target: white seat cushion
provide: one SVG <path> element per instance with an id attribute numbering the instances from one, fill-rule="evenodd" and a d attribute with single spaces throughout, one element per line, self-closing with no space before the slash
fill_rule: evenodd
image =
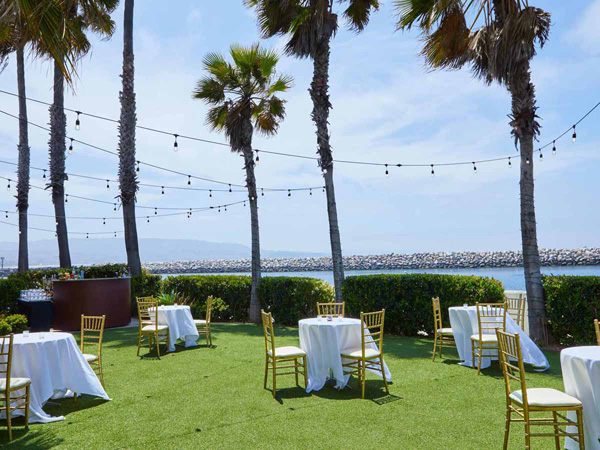
<path id="1" fill-rule="evenodd" d="M 445 334 L 452 335 L 453 333 L 452 328 L 440 328 L 442 329 L 438 329 L 437 332 L 439 334 Z"/>
<path id="2" fill-rule="evenodd" d="M 307 354 L 303 350 L 297 347 L 293 346 L 287 346 L 283 347 L 277 347 L 275 350 L 275 356 L 280 358 L 285 357 L 301 356 L 305 356 Z M 272 357 L 272 353 L 269 349 L 268 354 Z"/>
<path id="3" fill-rule="evenodd" d="M 31 382 L 30 379 L 26 378 L 18 378 L 14 377 L 10 379 L 10 388 L 12 389 L 16 389 L 22 387 L 24 387 Z M 0 379 L 0 392 L 5 392 L 6 390 L 6 380 L 7 379 L 4 378 Z"/>
<path id="4" fill-rule="evenodd" d="M 532 388 L 527 390 L 527 398 L 529 406 L 549 407 L 576 406 L 580 406 L 582 405 L 581 401 L 561 391 L 549 388 Z M 522 392 L 519 390 L 510 394 L 510 399 L 521 405 L 523 404 Z"/>
<path id="5" fill-rule="evenodd" d="M 151 332 L 156 330 L 161 331 L 167 330 L 169 326 L 165 325 L 157 325 L 159 326 L 153 325 L 147 325 L 143 327 L 142 326 L 142 331 L 145 332 Z"/>
<path id="6" fill-rule="evenodd" d="M 194 323 L 197 325 L 205 325 L 207 323 L 206 320 L 198 320 L 200 319 L 196 320 L 195 318 Z"/>
<path id="7" fill-rule="evenodd" d="M 347 356 L 353 358 L 363 358 L 362 351 L 362 347 L 355 347 L 343 350 L 342 349 L 341 356 Z M 378 357 L 381 353 L 376 349 L 365 347 L 365 358 L 368 359 Z"/>
<path id="8" fill-rule="evenodd" d="M 91 362 L 98 360 L 98 356 L 97 355 L 87 354 L 83 354 L 84 357 L 88 363 Z"/>
<path id="9" fill-rule="evenodd" d="M 154 324 L 154 321 L 150 320 L 143 320 L 142 323 L 142 325 L 147 325 Z"/>
<path id="10" fill-rule="evenodd" d="M 485 343 L 488 342 L 490 343 L 497 342 L 497 336 L 494 334 L 484 334 L 481 336 L 481 341 Z M 479 341 L 480 339 L 480 338 L 479 334 L 474 334 L 471 336 L 471 340 Z"/>

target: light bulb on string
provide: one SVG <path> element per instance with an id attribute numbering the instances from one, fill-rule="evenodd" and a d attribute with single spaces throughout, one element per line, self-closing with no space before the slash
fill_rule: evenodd
<path id="1" fill-rule="evenodd" d="M 46 170 L 43 170 L 43 178 L 45 181 L 46 177 Z"/>
<path id="2" fill-rule="evenodd" d="M 309 189 L 309 195 L 312 196 L 312 189 Z"/>
<path id="3" fill-rule="evenodd" d="M 140 171 L 140 162 L 138 161 L 136 161 L 137 166 L 136 167 L 136 172 L 139 173 Z"/>
<path id="4" fill-rule="evenodd" d="M 230 185 L 229 183 L 229 193 L 232 193 L 231 183 Z"/>
<path id="5" fill-rule="evenodd" d="M 110 190 L 109 180 L 106 180 L 107 184 L 107 190 Z"/>
<path id="6" fill-rule="evenodd" d="M 265 189 L 261 188 L 261 196 L 265 197 L 264 196 L 264 190 Z"/>
<path id="7" fill-rule="evenodd" d="M 191 175 L 188 175 L 188 180 L 187 184 L 190 185 L 191 185 Z"/>
<path id="8" fill-rule="evenodd" d="M 117 210 L 117 205 L 115 202 L 113 210 L 116 212 Z"/>
<path id="9" fill-rule="evenodd" d="M 388 164 L 385 164 L 386 170 L 385 169 L 385 174 L 386 178 L 389 177 Z"/>
<path id="10" fill-rule="evenodd" d="M 10 191 L 11 187 L 10 184 L 10 180 L 8 180 L 7 189 L 7 191 Z"/>
<path id="11" fill-rule="evenodd" d="M 244 208 L 246 206 L 246 202 L 244 200 L 243 204 Z"/>
<path id="12" fill-rule="evenodd" d="M 157 209 L 155 206 L 155 215 L 157 215 Z"/>
<path id="13" fill-rule="evenodd" d="M 147 223 L 149 224 L 150 223 L 149 216 L 147 216 Z"/>
<path id="14" fill-rule="evenodd" d="M 259 150 L 256 150 L 256 165 L 258 165 L 260 160 L 259 155 Z"/>
<path id="15" fill-rule="evenodd" d="M 224 211 L 227 212 L 227 205 L 224 206 Z"/>
<path id="16" fill-rule="evenodd" d="M 526 159 L 526 164 L 529 165 L 530 164 L 530 160 L 528 156 Z"/>
<path id="17" fill-rule="evenodd" d="M 288 189 L 288 197 L 291 197 L 291 191 L 292 190 Z"/>
<path id="18" fill-rule="evenodd" d="M 103 225 L 106 225 L 106 220 L 107 219 L 103 218 Z"/>
<path id="19" fill-rule="evenodd" d="M 191 218 L 192 214 L 192 210 L 190 207 L 189 214 L 189 218 Z"/>
<path id="20" fill-rule="evenodd" d="M 173 148 L 174 152 L 178 152 L 178 144 L 177 140 L 178 136 L 177 134 L 174 134 L 174 141 Z"/>
<path id="21" fill-rule="evenodd" d="M 434 166 L 435 165 L 431 164 L 431 175 L 434 176 L 435 174 L 434 170 Z"/>
<path id="22" fill-rule="evenodd" d="M 553 145 L 552 152 L 553 156 L 554 154 L 555 156 L 557 151 L 555 141 L 553 141 Z"/>
<path id="23" fill-rule="evenodd" d="M 220 205 L 218 208 L 218 212 L 220 213 L 221 212 Z"/>
<path id="24" fill-rule="evenodd" d="M 65 203 L 68 204 L 68 194 L 66 194 L 65 199 Z"/>
<path id="25" fill-rule="evenodd" d="M 325 193 L 325 187 L 323 187 L 322 190 L 323 193 Z"/>
<path id="26" fill-rule="evenodd" d="M 475 162 L 472 162 L 473 166 L 474 173 L 476 174 L 477 172 L 477 168 Z"/>
<path id="27" fill-rule="evenodd" d="M 89 233 L 86 233 L 86 239 L 89 239 Z"/>
<path id="28" fill-rule="evenodd" d="M 576 131 L 576 125 L 573 125 L 573 129 L 572 140 L 574 144 L 576 141 L 577 136 Z"/>
<path id="29" fill-rule="evenodd" d="M 209 197 L 212 198 L 212 190 L 209 190 Z"/>
<path id="30" fill-rule="evenodd" d="M 75 123 L 75 130 L 80 130 L 80 113 L 81 112 L 77 111 L 77 115 Z"/>
<path id="31" fill-rule="evenodd" d="M 57 238 L 57 233 L 55 231 L 55 238 Z"/>
<path id="32" fill-rule="evenodd" d="M 6 213 L 5 218 L 8 219 L 8 211 L 7 212 L 6 210 L 5 215 Z"/>
<path id="33" fill-rule="evenodd" d="M 511 158 L 510 156 L 508 159 L 508 165 L 510 169 L 512 167 Z"/>
<path id="34" fill-rule="evenodd" d="M 539 159 L 541 163 L 543 160 L 543 154 L 540 148 L 540 154 Z"/>
<path id="35" fill-rule="evenodd" d="M 114 235 L 115 239 L 117 237 L 117 233 L 115 231 Z"/>
<path id="36" fill-rule="evenodd" d="M 68 153 L 70 156 L 73 152 L 73 143 L 74 139 L 72 138 L 70 138 L 70 145 L 68 149 Z"/>
<path id="37" fill-rule="evenodd" d="M 161 192 L 163 196 L 165 194 L 164 187 L 165 186 L 161 186 Z"/>

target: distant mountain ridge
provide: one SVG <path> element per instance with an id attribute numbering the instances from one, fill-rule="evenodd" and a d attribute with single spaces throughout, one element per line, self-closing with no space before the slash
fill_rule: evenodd
<path id="1" fill-rule="evenodd" d="M 233 259 L 240 259 L 249 258 L 251 254 L 251 248 L 242 244 L 213 242 L 187 239 L 152 239 L 139 240 L 142 263 L 200 260 Z M 73 265 L 113 263 L 126 261 L 126 256 L 124 242 L 120 239 L 73 239 L 69 241 Z M 58 252 L 56 240 L 29 241 L 29 262 L 31 267 L 38 266 L 58 266 Z M 4 256 L 4 267 L 12 267 L 17 265 L 18 244 L 11 242 L 0 242 L 0 257 Z M 322 253 L 285 251 L 261 250 L 261 256 L 265 258 L 300 258 L 325 256 Z"/>

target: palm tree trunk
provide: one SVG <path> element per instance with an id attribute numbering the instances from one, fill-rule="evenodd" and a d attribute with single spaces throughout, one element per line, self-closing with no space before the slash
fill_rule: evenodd
<path id="1" fill-rule="evenodd" d="M 135 216 L 135 204 L 138 182 L 135 169 L 136 159 L 135 139 L 136 123 L 136 107 L 134 87 L 134 63 L 133 40 L 133 18 L 134 0 L 125 0 L 124 17 L 124 40 L 122 86 L 122 90 L 120 94 L 121 112 L 119 128 L 119 167 L 120 195 L 123 208 L 124 232 L 128 264 L 132 274 L 136 276 L 142 273 Z"/>
<path id="2" fill-rule="evenodd" d="M 21 47 L 16 50 L 19 103 L 19 141 L 18 164 L 17 205 L 19 216 L 19 242 L 18 271 L 23 272 L 29 270 L 28 251 L 28 199 L 30 176 L 30 149 L 28 139 L 28 123 L 25 82 L 24 55 L 24 49 Z"/>
<path id="3" fill-rule="evenodd" d="M 60 268 L 66 268 L 71 267 L 71 261 L 69 247 L 65 209 L 64 182 L 66 178 L 65 172 L 66 130 L 66 116 L 64 112 L 64 76 L 59 65 L 55 61 L 54 66 L 54 102 L 50 109 L 50 186 L 52 190 L 52 200 L 54 205 L 59 256 Z"/>
<path id="4" fill-rule="evenodd" d="M 334 278 L 335 295 L 336 301 L 342 301 L 342 284 L 344 280 L 344 274 L 341 243 L 338 221 L 333 178 L 333 158 L 329 138 L 328 124 L 329 111 L 332 107 L 329 99 L 328 86 L 329 73 L 330 45 L 331 34 L 322 38 L 314 54 L 314 65 L 313 80 L 309 90 L 313 103 L 313 110 L 311 115 L 317 129 L 318 152 L 320 157 L 320 166 L 323 172 L 327 201 L 327 206 Z"/>
<path id="5" fill-rule="evenodd" d="M 252 273 L 251 296 L 249 315 L 251 321 L 257 323 L 261 321 L 260 310 L 261 308 L 258 287 L 261 276 L 261 267 L 260 244 L 258 209 L 258 200 L 255 175 L 254 168 L 255 164 L 253 158 L 253 154 L 251 145 L 244 148 L 244 155 L 249 202 L 250 206 L 251 224 L 251 267 Z"/>
<path id="6" fill-rule="evenodd" d="M 514 134 L 518 137 L 520 144 L 521 161 L 520 180 L 520 200 L 522 247 L 528 306 L 529 332 L 532 339 L 537 343 L 542 344 L 547 340 L 548 336 L 544 290 L 541 278 L 540 261 L 537 238 L 537 229 L 534 200 L 534 176 L 533 140 L 536 132 L 535 121 L 536 116 L 535 95 L 535 89 L 530 80 L 529 62 L 523 64 L 514 82 L 508 86 L 512 96 L 512 107 Z"/>

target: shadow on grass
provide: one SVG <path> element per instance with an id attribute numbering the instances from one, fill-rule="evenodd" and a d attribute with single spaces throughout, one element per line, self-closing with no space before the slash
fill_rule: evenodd
<path id="1" fill-rule="evenodd" d="M 29 430 L 25 429 L 23 418 L 13 419 L 13 429 L 12 427 L 13 440 L 8 442 L 8 433 L 6 429 L 4 419 L 2 422 L 2 428 L 0 431 L 0 447 L 7 450 L 18 449 L 45 450 L 59 445 L 63 443 L 65 439 L 58 438 L 54 432 L 47 428 L 42 429 L 35 424 L 29 426 Z"/>

